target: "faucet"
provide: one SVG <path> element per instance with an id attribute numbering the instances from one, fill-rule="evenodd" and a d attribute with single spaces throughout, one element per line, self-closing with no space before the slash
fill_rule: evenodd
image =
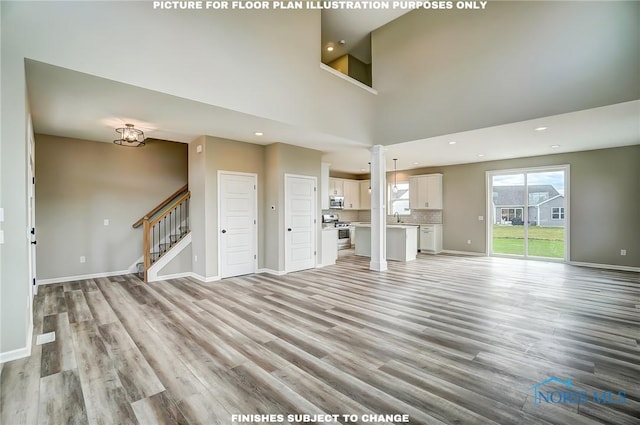
<path id="1" fill-rule="evenodd" d="M 396 218 L 396 222 L 398 223 L 402 222 L 400 220 L 400 217 L 399 212 L 396 212 L 392 215 Z"/>

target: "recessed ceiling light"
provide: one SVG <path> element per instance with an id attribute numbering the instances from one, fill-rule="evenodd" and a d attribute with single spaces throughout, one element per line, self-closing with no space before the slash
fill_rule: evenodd
<path id="1" fill-rule="evenodd" d="M 254 135 L 257 136 L 263 136 L 264 133 L 262 132 L 255 132 Z"/>
<path id="2" fill-rule="evenodd" d="M 361 168 L 360 171 L 366 171 L 366 169 L 365 168 Z"/>
<path id="3" fill-rule="evenodd" d="M 413 162 L 413 165 L 417 165 L 420 163 L 416 162 Z"/>
<path id="4" fill-rule="evenodd" d="M 454 141 L 451 141 L 450 140 L 449 145 L 454 145 L 458 142 Z"/>
<path id="5" fill-rule="evenodd" d="M 327 47 L 327 51 L 332 52 L 334 49 L 335 48 L 331 45 Z"/>
<path id="6" fill-rule="evenodd" d="M 480 157 L 484 157 L 486 155 L 482 154 L 479 154 L 476 156 Z"/>
<path id="7" fill-rule="evenodd" d="M 535 131 L 543 131 L 547 129 L 549 127 L 542 126 L 540 127 L 535 128 Z"/>
<path id="8" fill-rule="evenodd" d="M 552 148 L 558 148 L 561 146 L 556 144 L 555 144 L 550 146 Z"/>

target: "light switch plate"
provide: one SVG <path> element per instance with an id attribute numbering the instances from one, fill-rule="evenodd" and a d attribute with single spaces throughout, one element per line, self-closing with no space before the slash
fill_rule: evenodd
<path id="1" fill-rule="evenodd" d="M 4 222 L 4 208 L 0 208 L 0 222 Z"/>
<path id="2" fill-rule="evenodd" d="M 4 244 L 4 233 L 1 229 L 0 232 L 0 244 Z"/>
<path id="3" fill-rule="evenodd" d="M 103 220 L 104 226 L 109 226 L 110 221 L 108 220 L 110 219 L 105 219 Z"/>

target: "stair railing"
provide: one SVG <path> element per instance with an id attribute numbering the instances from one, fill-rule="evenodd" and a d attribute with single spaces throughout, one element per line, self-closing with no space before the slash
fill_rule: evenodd
<path id="1" fill-rule="evenodd" d="M 186 190 L 187 186 L 184 187 L 151 211 L 134 224 L 134 227 L 143 226 L 143 278 L 146 283 L 147 279 L 147 272 L 151 265 L 160 259 L 172 246 L 176 244 L 188 233 L 190 228 L 189 219 L 189 208 L 190 192 Z M 164 211 L 155 217 L 152 217 L 160 211 Z M 182 193 L 178 198 L 175 197 Z"/>
<path id="2" fill-rule="evenodd" d="M 152 217 L 160 211 L 164 209 L 175 198 L 180 195 L 188 191 L 188 184 L 186 184 L 180 188 L 160 203 L 154 208 L 133 224 L 133 228 L 137 228 L 141 226 L 145 218 L 149 219 L 149 217 Z"/>

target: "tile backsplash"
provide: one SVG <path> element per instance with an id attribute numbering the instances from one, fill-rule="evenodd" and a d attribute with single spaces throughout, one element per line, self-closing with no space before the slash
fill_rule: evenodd
<path id="1" fill-rule="evenodd" d="M 401 216 L 401 221 L 404 223 L 421 224 L 442 224 L 442 210 L 414 210 L 409 216 Z M 371 222 L 371 215 L 370 210 L 349 210 L 331 209 L 322 211 L 323 214 L 338 214 L 341 221 L 358 222 Z M 393 215 L 387 217 L 387 223 L 394 223 L 396 219 Z"/>

